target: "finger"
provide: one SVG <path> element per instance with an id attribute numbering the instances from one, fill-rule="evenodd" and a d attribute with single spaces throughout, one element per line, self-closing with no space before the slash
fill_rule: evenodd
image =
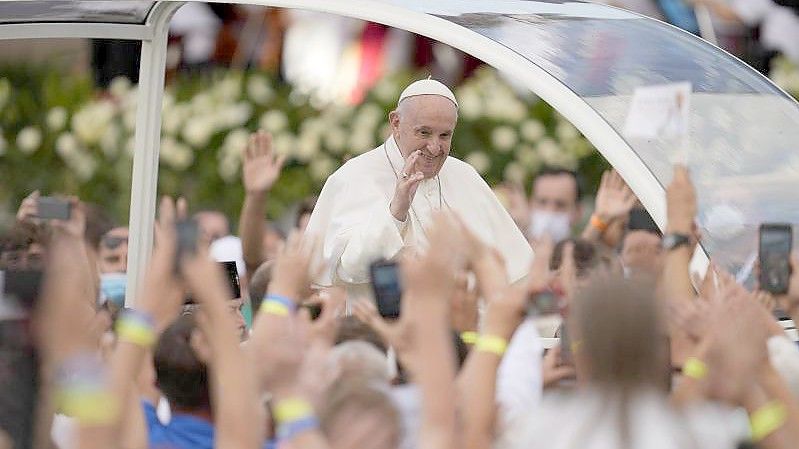
<path id="1" fill-rule="evenodd" d="M 188 201 L 182 196 L 178 198 L 176 205 L 176 216 L 178 220 L 183 220 L 187 219 L 188 215 Z"/>
<path id="2" fill-rule="evenodd" d="M 287 159 L 287 155 L 278 155 L 275 160 L 274 165 L 278 171 L 282 169 Z"/>
<path id="3" fill-rule="evenodd" d="M 406 160 L 405 164 L 403 168 L 403 172 L 407 174 L 411 173 L 412 170 L 421 154 L 418 150 L 411 153 Z"/>
<path id="4" fill-rule="evenodd" d="M 256 149 L 256 140 L 257 136 L 254 132 L 249 136 L 247 144 L 244 149 L 244 158 L 246 162 L 254 158 Z"/>

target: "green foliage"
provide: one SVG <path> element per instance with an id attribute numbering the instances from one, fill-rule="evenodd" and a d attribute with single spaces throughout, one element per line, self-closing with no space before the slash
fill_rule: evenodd
<path id="1" fill-rule="evenodd" d="M 317 105 L 315 101 L 264 73 L 225 71 L 201 75 L 182 75 L 169 82 L 163 104 L 162 137 L 160 151 L 159 194 L 184 195 L 190 200 L 193 209 L 216 208 L 235 218 L 239 213 L 243 192 L 240 182 L 241 153 L 250 132 L 262 127 L 273 133 L 275 151 L 289 155 L 289 162 L 272 193 L 268 213 L 277 218 L 306 196 L 318 193 L 326 177 L 346 160 L 378 145 L 388 136 L 387 117 L 403 87 L 415 77 L 413 73 L 399 73 L 383 78 L 359 105 Z M 107 92 L 95 91 L 88 76 L 67 75 L 52 67 L 0 67 L 0 201 L 12 208 L 30 191 L 38 189 L 45 194 L 60 193 L 79 195 L 83 199 L 100 204 L 122 223 L 128 216 L 137 90 L 126 79 L 115 80 Z M 580 169 L 594 186 L 606 164 L 574 127 L 535 96 L 516 93 L 491 68 L 482 69 L 455 90 L 460 103 L 459 124 L 453 143 L 453 155 L 469 162 L 493 185 L 505 181 L 528 185 L 543 164 Z"/>

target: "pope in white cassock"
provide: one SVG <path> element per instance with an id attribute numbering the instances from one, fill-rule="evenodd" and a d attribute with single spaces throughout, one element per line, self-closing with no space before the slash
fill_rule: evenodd
<path id="1" fill-rule="evenodd" d="M 313 281 L 320 286 L 342 285 L 346 287 L 350 297 L 359 295 L 371 297 L 369 267 L 372 262 L 382 258 L 391 259 L 404 249 L 423 250 L 428 246 L 426 230 L 432 223 L 432 214 L 438 210 L 449 210 L 457 213 L 471 230 L 486 243 L 498 250 L 504 257 L 510 281 L 514 282 L 527 274 L 533 255 L 531 247 L 487 184 L 469 164 L 449 156 L 453 134 L 457 120 L 457 102 L 453 93 L 443 84 L 434 80 L 420 80 L 409 85 L 400 96 L 397 108 L 388 115 L 393 134 L 380 146 L 348 161 L 327 179 L 308 224 L 307 233 L 323 239 L 321 255 L 325 270 Z"/>

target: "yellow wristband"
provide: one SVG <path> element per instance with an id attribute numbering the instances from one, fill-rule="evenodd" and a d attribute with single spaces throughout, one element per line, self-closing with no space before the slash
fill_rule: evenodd
<path id="1" fill-rule="evenodd" d="M 301 399 L 293 398 L 278 401 L 273 408 L 273 412 L 275 419 L 279 424 L 287 422 L 294 421 L 311 416 L 313 416 L 313 408 L 309 402 Z"/>
<path id="2" fill-rule="evenodd" d="M 784 425 L 787 419 L 787 411 L 785 405 L 777 401 L 772 401 L 757 410 L 751 414 L 750 419 L 751 438 L 753 442 L 758 443 L 770 435 Z"/>
<path id="3" fill-rule="evenodd" d="M 479 340 L 479 335 L 477 332 L 469 331 L 465 331 L 460 334 L 460 337 L 463 342 L 464 343 L 468 345 L 472 345 L 476 344 Z"/>
<path id="4" fill-rule="evenodd" d="M 268 300 L 263 302 L 260 308 L 261 313 L 277 315 L 278 316 L 289 316 L 289 309 L 283 304 L 279 302 L 275 301 Z"/>
<path id="5" fill-rule="evenodd" d="M 702 361 L 694 357 L 690 357 L 685 360 L 682 370 L 683 375 L 697 380 L 701 380 L 706 377 L 708 370 L 707 365 Z"/>
<path id="6" fill-rule="evenodd" d="M 79 389 L 72 388 L 61 390 L 58 394 L 57 398 L 60 410 L 66 415 L 76 419 L 80 424 L 93 425 L 102 425 L 111 423 L 115 421 L 118 415 L 119 411 L 118 403 L 113 395 L 109 392 L 104 390 L 86 391 Z"/>
<path id="7" fill-rule="evenodd" d="M 483 335 L 478 339 L 476 346 L 476 350 L 484 352 L 492 353 L 500 356 L 504 355 L 507 348 L 507 341 L 503 338 L 495 336 L 489 335 Z"/>
<path id="8" fill-rule="evenodd" d="M 147 325 L 132 319 L 123 317 L 117 322 L 116 329 L 117 336 L 120 341 L 124 341 L 138 345 L 147 348 L 151 347 L 156 341 L 156 336 L 153 329 Z"/>

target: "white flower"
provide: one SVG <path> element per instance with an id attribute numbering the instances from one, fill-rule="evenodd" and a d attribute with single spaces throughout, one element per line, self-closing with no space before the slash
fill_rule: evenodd
<path id="1" fill-rule="evenodd" d="M 8 79 L 2 78 L 0 81 L 0 111 L 4 108 L 10 98 L 11 92 L 11 85 Z"/>
<path id="2" fill-rule="evenodd" d="M 46 122 L 49 129 L 53 131 L 59 131 L 63 129 L 66 124 L 67 120 L 67 112 L 65 108 L 58 106 L 51 109 L 48 113 L 46 117 Z"/>
<path id="3" fill-rule="evenodd" d="M 503 174 L 504 178 L 509 181 L 520 184 L 524 183 L 525 178 L 527 173 L 525 169 L 519 163 L 515 162 L 510 162 L 505 168 Z"/>
<path id="4" fill-rule="evenodd" d="M 297 139 L 296 146 L 296 151 L 295 153 L 298 160 L 305 162 L 312 160 L 319 154 L 319 140 L 316 135 L 309 133 L 304 133 Z"/>
<path id="5" fill-rule="evenodd" d="M 109 91 L 111 95 L 117 98 L 124 98 L 128 93 L 131 87 L 131 82 L 127 77 L 123 76 L 118 76 L 113 79 L 109 85 Z"/>
<path id="6" fill-rule="evenodd" d="M 4 155 L 6 152 L 7 146 L 7 142 L 5 138 L 3 137 L 1 133 L 0 134 L 0 156 Z"/>
<path id="7" fill-rule="evenodd" d="M 177 105 L 175 106 L 164 110 L 162 118 L 162 131 L 167 134 L 172 135 L 176 135 L 186 119 L 190 114 L 190 108 L 186 105 Z"/>
<path id="8" fill-rule="evenodd" d="M 335 126 L 328 129 L 326 133 L 323 136 L 324 146 L 332 153 L 337 155 L 344 152 L 347 141 L 347 134 L 344 129 L 338 126 Z"/>
<path id="9" fill-rule="evenodd" d="M 360 154 L 372 149 L 374 145 L 374 136 L 370 129 L 359 128 L 354 131 L 353 132 L 350 138 L 350 149 L 357 154 Z"/>
<path id="10" fill-rule="evenodd" d="M 296 139 L 291 133 L 285 132 L 277 135 L 273 137 L 273 147 L 276 153 L 282 155 L 290 155 L 294 153 L 296 144 Z"/>
<path id="11" fill-rule="evenodd" d="M 246 102 L 240 102 L 235 104 L 229 105 L 219 108 L 216 117 L 217 126 L 228 128 L 238 127 L 243 125 L 250 119 L 252 112 L 252 106 Z"/>
<path id="12" fill-rule="evenodd" d="M 570 123 L 566 121 L 561 121 L 556 128 L 556 135 L 561 142 L 573 140 L 579 138 L 579 130 Z"/>
<path id="13" fill-rule="evenodd" d="M 474 88 L 468 87 L 464 87 L 459 90 L 458 100 L 459 106 L 459 113 L 465 120 L 474 120 L 480 117 L 480 116 L 483 111 L 483 102 L 478 92 Z"/>
<path id="14" fill-rule="evenodd" d="M 385 115 L 385 111 L 380 107 L 373 103 L 367 103 L 361 107 L 357 117 L 356 117 L 355 121 L 361 125 L 374 129 L 377 124 L 382 121 Z"/>
<path id="15" fill-rule="evenodd" d="M 546 135 L 546 130 L 542 123 L 537 120 L 533 119 L 528 119 L 523 122 L 520 127 L 520 132 L 523 138 L 529 142 L 536 142 L 542 138 Z"/>
<path id="16" fill-rule="evenodd" d="M 90 145 L 97 144 L 104 133 L 108 124 L 114 119 L 115 107 L 110 101 L 100 101 L 88 105 L 80 109 L 72 118 L 72 128 L 77 138 L 86 145 Z M 131 131 L 134 127 L 127 123 L 129 119 L 126 112 L 125 121 Z M 133 115 L 133 123 L 135 126 L 135 112 Z"/>
<path id="17" fill-rule="evenodd" d="M 491 138 L 493 147 L 498 151 L 505 153 L 509 152 L 518 142 L 518 136 L 515 130 L 509 126 L 500 126 L 495 128 L 492 132 Z"/>
<path id="18" fill-rule="evenodd" d="M 248 143 L 250 134 L 245 128 L 238 128 L 228 133 L 223 143 L 223 150 L 226 157 L 240 158 Z"/>
<path id="19" fill-rule="evenodd" d="M 101 138 L 100 143 L 101 150 L 107 157 L 112 158 L 118 154 L 120 149 L 120 141 L 121 133 L 117 125 L 112 124 L 107 127 L 106 131 Z"/>
<path id="20" fill-rule="evenodd" d="M 79 145 L 78 141 L 73 134 L 67 132 L 62 134 L 56 139 L 55 146 L 56 151 L 62 158 L 67 157 L 72 154 L 78 151 Z"/>
<path id="21" fill-rule="evenodd" d="M 541 162 L 539 157 L 535 149 L 531 145 L 527 144 L 522 144 L 517 148 L 516 153 L 516 158 L 519 163 L 524 167 L 530 171 L 537 171 L 540 166 Z"/>
<path id="22" fill-rule="evenodd" d="M 126 152 L 127 155 L 132 157 L 134 155 L 135 151 L 135 136 L 131 135 L 127 140 L 125 143 L 124 148 Z"/>
<path id="23" fill-rule="evenodd" d="M 20 151 L 27 155 L 34 153 L 41 146 L 42 140 L 42 136 L 41 132 L 37 127 L 29 126 L 22 129 L 18 134 L 16 140 L 16 145 Z"/>
<path id="24" fill-rule="evenodd" d="M 193 97 L 190 104 L 193 112 L 197 115 L 205 115 L 213 113 L 215 109 L 216 105 L 213 99 L 209 93 L 205 92 L 201 92 Z"/>
<path id="25" fill-rule="evenodd" d="M 528 114 L 527 106 L 516 98 L 514 98 L 506 104 L 506 118 L 515 123 L 521 122 Z"/>
<path id="26" fill-rule="evenodd" d="M 549 164 L 556 160 L 560 151 L 560 149 L 557 144 L 553 139 L 547 137 L 542 139 L 537 146 L 537 152 L 545 162 Z"/>
<path id="27" fill-rule="evenodd" d="M 321 158 L 316 158 L 310 162 L 309 169 L 312 177 L 317 181 L 322 181 L 326 180 L 329 175 L 333 173 L 336 168 L 336 164 L 334 160 L 328 157 L 319 157 Z"/>
<path id="28" fill-rule="evenodd" d="M 165 91 L 162 98 L 162 112 L 164 112 L 174 107 L 176 101 L 174 95 L 169 91 Z"/>
<path id="29" fill-rule="evenodd" d="M 76 153 L 66 161 L 67 163 L 75 174 L 81 181 L 85 182 L 91 179 L 97 168 L 97 162 L 87 153 L 81 151 Z"/>
<path id="30" fill-rule="evenodd" d="M 491 166 L 491 161 L 489 156 L 483 151 L 478 150 L 472 152 L 468 154 L 465 160 L 468 163 L 480 174 L 485 174 Z"/>
<path id="31" fill-rule="evenodd" d="M 204 148 L 208 143 L 210 139 L 216 131 L 214 120 L 206 116 L 200 116 L 198 117 L 194 117 L 188 120 L 183 129 L 182 134 L 183 139 L 188 143 L 198 149 Z"/>
<path id="32" fill-rule="evenodd" d="M 398 98 L 400 92 L 399 91 L 400 87 L 398 83 L 389 78 L 383 78 L 372 88 L 372 92 L 378 100 L 384 103 L 390 103 L 394 101 Z"/>
<path id="33" fill-rule="evenodd" d="M 247 82 L 247 91 L 249 98 L 253 100 L 256 104 L 263 105 L 270 101 L 274 95 L 274 92 L 266 78 L 260 75 L 252 75 Z"/>
<path id="34" fill-rule="evenodd" d="M 182 171 L 189 167 L 193 161 L 193 152 L 188 146 L 180 142 L 169 136 L 168 136 L 161 140 L 160 154 L 159 155 L 161 160 L 174 169 Z"/>
<path id="35" fill-rule="evenodd" d="M 272 133 L 276 133 L 281 131 L 288 126 L 289 122 L 286 116 L 282 111 L 276 110 L 272 110 L 264 113 L 259 120 L 259 127 L 264 129 Z"/>
<path id="36" fill-rule="evenodd" d="M 242 79 L 240 75 L 236 74 L 231 74 L 226 77 L 215 85 L 213 89 L 213 93 L 220 101 L 231 101 L 236 100 L 240 97 L 242 89 Z"/>
<path id="37" fill-rule="evenodd" d="M 124 112 L 123 117 L 123 122 L 126 129 L 131 133 L 135 131 L 136 124 L 137 120 L 137 113 L 135 109 L 129 109 Z"/>
<path id="38" fill-rule="evenodd" d="M 227 183 L 232 183 L 238 180 L 237 176 L 240 163 L 240 159 L 236 159 L 231 157 L 223 157 L 218 166 L 218 172 L 221 178 Z"/>

